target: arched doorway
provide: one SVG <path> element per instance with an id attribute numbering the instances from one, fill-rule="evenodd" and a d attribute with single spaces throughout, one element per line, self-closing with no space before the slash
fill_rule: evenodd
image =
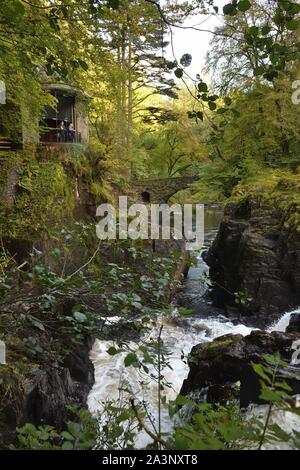
<path id="1" fill-rule="evenodd" d="M 150 193 L 148 191 L 144 191 L 141 193 L 142 201 L 146 203 L 150 203 Z"/>

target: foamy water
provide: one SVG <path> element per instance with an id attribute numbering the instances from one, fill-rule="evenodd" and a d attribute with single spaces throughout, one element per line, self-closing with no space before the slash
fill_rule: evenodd
<path id="1" fill-rule="evenodd" d="M 106 351 L 115 344 L 111 341 L 102 341 L 96 340 L 90 356 L 95 368 L 95 383 L 89 395 L 88 404 L 90 411 L 94 413 L 103 409 L 103 404 L 107 401 L 120 399 L 120 387 L 129 390 L 122 393 L 123 398 L 133 397 L 136 402 L 144 402 L 148 404 L 147 409 L 157 426 L 158 393 L 156 380 L 149 377 L 152 372 L 157 377 L 157 373 L 153 367 L 149 366 L 149 374 L 145 374 L 137 368 L 123 366 L 127 351 L 113 356 L 109 355 Z M 156 340 L 159 329 L 163 324 L 162 339 L 165 347 L 170 354 L 168 361 L 170 366 L 163 370 L 164 380 L 173 386 L 166 388 L 163 393 L 166 397 L 167 401 L 175 399 L 179 393 L 184 379 L 187 377 L 189 369 L 187 363 L 181 359 L 183 353 L 186 357 L 194 345 L 205 342 L 209 342 L 218 337 L 229 333 L 247 336 L 254 329 L 241 324 L 235 325 L 224 317 L 203 319 L 183 319 L 175 316 L 175 319 L 165 320 L 160 318 L 149 336 Z M 291 313 L 300 312 L 300 308 L 283 315 L 278 322 L 270 327 L 268 331 L 284 331 L 289 321 Z M 135 442 L 137 448 L 143 448 L 152 441 L 145 432 L 139 432 Z M 167 409 L 162 408 L 162 430 L 166 432 L 171 430 L 172 426 Z M 128 342 L 129 349 L 137 350 L 139 345 L 133 342 Z M 116 323 L 115 317 L 112 322 Z"/>
<path id="2" fill-rule="evenodd" d="M 150 420 L 157 428 L 158 414 L 158 391 L 157 380 L 150 375 L 157 377 L 157 372 L 154 367 L 148 364 L 149 374 L 142 373 L 138 368 L 124 366 L 124 362 L 127 352 L 111 356 L 106 352 L 110 347 L 116 345 L 111 341 L 102 341 L 96 340 L 90 355 L 95 371 L 95 383 L 88 397 L 88 406 L 92 413 L 99 412 L 100 423 L 104 424 L 105 417 L 101 415 L 105 402 L 113 400 L 120 404 L 130 397 L 134 398 L 136 403 L 147 403 L 147 411 L 152 419 L 143 418 L 147 425 L 151 427 Z M 189 368 L 182 356 L 186 357 L 190 352 L 193 346 L 200 343 L 212 341 L 216 338 L 228 334 L 239 334 L 246 336 L 254 329 L 242 324 L 234 324 L 222 315 L 201 319 L 194 317 L 184 318 L 179 316 L 174 308 L 174 317 L 167 319 L 159 316 L 156 325 L 148 336 L 141 339 L 142 342 L 148 340 L 151 335 L 155 341 L 159 333 L 160 326 L 163 325 L 162 336 L 164 346 L 170 355 L 168 358 L 169 366 L 164 368 L 162 373 L 165 381 L 172 385 L 164 389 L 162 394 L 166 396 L 166 401 L 175 399 L 179 393 L 183 382 L 189 373 Z M 199 278 L 203 272 L 207 272 L 208 268 L 200 256 L 198 256 L 198 266 L 190 270 L 188 281 L 186 285 L 186 290 L 198 291 L 202 296 L 205 290 L 201 284 Z M 288 324 L 292 313 L 300 312 L 298 308 L 292 312 L 285 313 L 268 331 L 284 331 Z M 167 409 L 162 407 L 161 418 L 162 432 L 169 432 L 172 428 L 172 423 Z M 135 441 L 136 448 L 145 448 L 152 440 L 145 432 L 141 431 L 137 434 Z M 206 234 L 206 248 L 210 243 L 216 234 L 219 221 L 217 219 Z M 139 345 L 130 341 L 127 346 L 134 351 L 138 351 Z M 120 317 L 113 317 L 107 320 L 108 324 L 118 324 Z M 127 390 L 120 392 L 120 388 Z"/>
<path id="3" fill-rule="evenodd" d="M 272 332 L 273 331 L 285 332 L 290 320 L 292 314 L 296 313 L 300 313 L 300 308 L 297 309 L 286 313 L 280 318 L 280 319 L 271 326 L 269 327 L 268 331 Z"/>

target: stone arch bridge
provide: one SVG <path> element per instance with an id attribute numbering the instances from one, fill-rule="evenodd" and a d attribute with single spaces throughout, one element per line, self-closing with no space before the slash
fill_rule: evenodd
<path id="1" fill-rule="evenodd" d="M 184 189 L 188 188 L 190 184 L 198 180 L 200 177 L 192 176 L 183 176 L 179 177 L 174 177 L 158 179 L 153 179 L 130 181 L 130 189 L 127 194 L 131 203 L 167 203 L 171 196 Z"/>

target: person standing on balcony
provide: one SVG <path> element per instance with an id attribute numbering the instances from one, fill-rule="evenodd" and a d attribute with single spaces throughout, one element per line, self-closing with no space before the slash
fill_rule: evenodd
<path id="1" fill-rule="evenodd" d="M 75 140 L 75 131 L 73 123 L 71 122 L 68 127 L 68 141 L 70 142 L 74 142 Z"/>
<path id="2" fill-rule="evenodd" d="M 65 142 L 66 138 L 66 129 L 64 121 L 61 121 L 59 125 L 58 132 L 58 141 L 61 142 Z"/>

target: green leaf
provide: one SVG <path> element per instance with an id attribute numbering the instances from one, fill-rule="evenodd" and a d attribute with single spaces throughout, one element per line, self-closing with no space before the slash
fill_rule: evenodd
<path id="1" fill-rule="evenodd" d="M 182 66 L 187 67 L 191 64 L 192 60 L 192 56 L 189 54 L 187 53 L 185 54 L 181 57 L 180 62 Z"/>
<path id="2" fill-rule="evenodd" d="M 117 10 L 119 7 L 120 1 L 118 0 L 107 0 L 107 4 L 108 8 L 110 8 L 114 10 Z"/>
<path id="3" fill-rule="evenodd" d="M 44 326 L 43 323 L 37 320 L 36 321 L 33 317 L 33 319 L 31 319 L 31 323 L 37 328 L 41 331 L 46 331 Z"/>
<path id="4" fill-rule="evenodd" d="M 172 70 L 173 69 L 175 68 L 177 64 L 176 61 L 168 61 L 166 64 L 168 69 Z"/>
<path id="5" fill-rule="evenodd" d="M 25 8 L 23 4 L 18 1 L 18 2 L 14 4 L 14 8 L 16 13 L 18 14 L 16 15 L 23 16 L 25 12 Z"/>
<path id="6" fill-rule="evenodd" d="M 248 0 L 240 0 L 238 4 L 238 8 L 241 12 L 245 12 L 251 8 L 251 2 Z"/>
<path id="7" fill-rule="evenodd" d="M 137 357 L 135 353 L 131 352 L 130 353 L 129 352 L 125 358 L 124 363 L 125 367 L 128 367 L 132 365 L 137 363 Z"/>
<path id="8" fill-rule="evenodd" d="M 71 442 L 67 441 L 65 442 L 64 442 L 61 448 L 63 449 L 61 450 L 73 450 L 73 446 Z"/>
<path id="9" fill-rule="evenodd" d="M 120 423 L 127 420 L 131 417 L 132 413 L 130 412 L 133 410 L 123 410 L 118 416 L 116 419 L 117 422 Z"/>
<path id="10" fill-rule="evenodd" d="M 288 30 L 296 31 L 299 27 L 300 23 L 299 20 L 293 19 L 290 20 L 286 22 L 286 26 Z"/>
<path id="11" fill-rule="evenodd" d="M 275 382 L 274 385 L 274 387 L 281 389 L 282 389 L 288 392 L 292 392 L 293 389 L 285 382 Z"/>
<path id="12" fill-rule="evenodd" d="M 25 425 L 21 427 L 17 427 L 16 430 L 18 433 L 23 434 L 32 433 L 36 432 L 36 427 L 31 423 L 26 423 Z"/>
<path id="13" fill-rule="evenodd" d="M 88 64 L 84 61 L 82 59 L 78 59 L 78 62 L 81 68 L 85 71 L 87 71 L 89 68 Z"/>
<path id="14" fill-rule="evenodd" d="M 176 404 L 178 405 L 182 405 L 182 406 L 186 405 L 193 406 L 195 405 L 195 402 L 192 400 L 184 396 L 180 395 L 176 397 Z"/>
<path id="15" fill-rule="evenodd" d="M 188 111 L 187 114 L 188 118 L 191 119 L 195 118 L 196 117 L 196 113 L 193 111 Z"/>
<path id="16" fill-rule="evenodd" d="M 198 83 L 198 88 L 199 92 L 204 92 L 204 93 L 208 91 L 208 87 L 206 83 L 205 82 L 202 82 Z"/>
<path id="17" fill-rule="evenodd" d="M 183 75 L 183 70 L 181 68 L 177 68 L 174 73 L 177 78 L 181 78 Z"/>
<path id="18" fill-rule="evenodd" d="M 232 16 L 236 15 L 237 11 L 236 7 L 231 2 L 230 4 L 226 4 L 223 8 L 223 11 L 224 15 Z"/>
<path id="19" fill-rule="evenodd" d="M 295 15 L 300 13 L 300 5 L 295 3 L 291 4 L 289 5 L 291 5 L 290 14 L 291 14 Z"/>
<path id="20" fill-rule="evenodd" d="M 202 121 L 203 121 L 204 116 L 203 113 L 204 112 L 198 111 L 197 110 L 196 117 Z"/>
<path id="21" fill-rule="evenodd" d="M 248 31 L 251 35 L 256 37 L 257 35 L 258 37 L 259 32 L 259 28 L 256 26 L 251 26 L 248 30 Z"/>
<path id="22" fill-rule="evenodd" d="M 264 387 L 261 392 L 261 393 L 259 397 L 264 400 L 266 401 L 273 402 L 279 402 L 286 398 L 286 396 L 285 392 L 275 391 L 268 387 Z"/>
<path id="23" fill-rule="evenodd" d="M 81 432 L 81 427 L 80 423 L 74 422 L 68 422 L 68 426 L 67 427 L 70 433 L 75 437 L 79 436 Z"/>
<path id="24" fill-rule="evenodd" d="M 271 384 L 272 382 L 268 375 L 267 374 L 263 365 L 258 363 L 252 363 L 252 368 L 254 369 L 255 373 L 259 375 L 266 383 Z"/>
<path id="25" fill-rule="evenodd" d="M 82 309 L 82 304 L 77 304 L 73 306 L 72 309 L 72 313 L 74 313 L 78 311 L 80 311 L 81 307 Z"/>
<path id="26" fill-rule="evenodd" d="M 78 322 L 82 323 L 86 321 L 87 320 L 87 316 L 84 313 L 77 311 L 74 313 L 74 317 Z"/>
<path id="27" fill-rule="evenodd" d="M 114 347 L 110 347 L 107 351 L 108 354 L 113 356 L 114 355 L 118 354 L 120 351 L 119 351 Z"/>
<path id="28" fill-rule="evenodd" d="M 141 345 L 139 349 L 142 351 L 143 354 L 145 363 L 152 363 L 153 365 L 154 361 L 153 359 L 150 355 L 146 347 L 142 346 Z"/>
<path id="29" fill-rule="evenodd" d="M 272 70 L 267 72 L 263 75 L 268 81 L 272 82 L 277 76 L 278 78 L 278 72 L 274 70 Z"/>
<path id="30" fill-rule="evenodd" d="M 212 111 L 216 109 L 217 106 L 215 102 L 213 101 L 209 101 L 208 104 L 209 107 Z"/>
<path id="31" fill-rule="evenodd" d="M 71 434 L 66 431 L 63 431 L 61 434 L 61 436 L 65 439 L 69 441 L 73 441 L 74 439 L 74 438 Z"/>
<path id="32" fill-rule="evenodd" d="M 255 68 L 253 72 L 254 74 L 254 76 L 257 76 L 264 75 L 262 74 L 266 71 L 265 70 L 263 66 L 259 66 Z"/>
<path id="33" fill-rule="evenodd" d="M 250 33 L 246 32 L 244 35 L 244 38 L 246 42 L 248 45 L 252 45 L 254 43 L 254 39 L 252 35 Z"/>
<path id="34" fill-rule="evenodd" d="M 283 441 L 287 442 L 291 437 L 291 435 L 282 429 L 278 424 L 274 423 L 275 424 L 269 424 L 268 430 L 269 432 L 272 431 L 279 441 Z"/>
<path id="35" fill-rule="evenodd" d="M 278 26 L 283 22 L 284 17 L 282 13 L 282 11 L 280 7 L 277 7 L 277 8 L 274 15 L 273 19 L 274 23 Z"/>
<path id="36" fill-rule="evenodd" d="M 263 36 L 264 36 L 270 33 L 271 29 L 272 28 L 268 25 L 264 25 L 261 29 L 261 32 Z"/>
<path id="37" fill-rule="evenodd" d="M 224 103 L 228 106 L 230 106 L 232 102 L 231 98 L 229 96 L 225 96 L 227 97 L 224 97 Z"/>
<path id="38" fill-rule="evenodd" d="M 277 366 L 281 363 L 280 354 L 277 352 L 272 355 L 268 354 L 265 354 L 262 356 L 265 362 L 270 365 L 273 366 Z M 288 364 L 284 364 L 282 365 L 286 365 Z"/>
<path id="39" fill-rule="evenodd" d="M 290 14 L 294 15 L 300 13 L 300 5 L 295 3 L 288 0 L 281 0 L 280 2 L 280 6 L 286 11 Z"/>

